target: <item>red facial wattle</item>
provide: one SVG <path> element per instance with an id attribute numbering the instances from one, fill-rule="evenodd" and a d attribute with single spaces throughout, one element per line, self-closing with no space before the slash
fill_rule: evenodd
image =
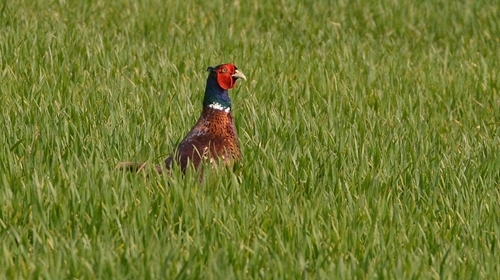
<path id="1" fill-rule="evenodd" d="M 223 66 L 216 70 L 217 72 L 217 81 L 220 87 L 225 90 L 228 90 L 234 87 L 236 83 L 236 78 L 231 75 L 235 73 L 235 68 L 233 64 L 228 64 Z"/>

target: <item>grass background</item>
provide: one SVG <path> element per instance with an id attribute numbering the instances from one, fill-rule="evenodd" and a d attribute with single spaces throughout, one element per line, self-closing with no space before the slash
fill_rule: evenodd
<path id="1" fill-rule="evenodd" d="M 226 279 L 353 279 L 495 279 L 500 277 L 499 250 L 500 108 L 500 7 L 497 1 L 482 0 L 364 1 L 244 1 L 156 0 L 78 1 L 22 0 L 1 2 L 0 9 L 0 192 L 0 279 Z M 133 160 L 161 163 L 199 117 L 207 66 L 233 61 L 249 78 L 230 93 L 244 159 L 236 171 L 212 173 L 200 184 L 192 171 L 183 178 L 178 170 L 171 177 L 130 175 L 113 169 L 118 161 Z"/>

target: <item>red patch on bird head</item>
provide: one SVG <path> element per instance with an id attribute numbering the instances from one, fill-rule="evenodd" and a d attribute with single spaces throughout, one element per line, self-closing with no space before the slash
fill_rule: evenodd
<path id="1" fill-rule="evenodd" d="M 228 90 L 232 88 L 236 85 L 236 80 L 238 79 L 232 76 L 233 75 L 234 75 L 237 68 L 234 64 L 222 64 L 215 68 L 213 71 L 215 71 L 217 76 L 217 81 L 220 87 L 225 90 Z"/>

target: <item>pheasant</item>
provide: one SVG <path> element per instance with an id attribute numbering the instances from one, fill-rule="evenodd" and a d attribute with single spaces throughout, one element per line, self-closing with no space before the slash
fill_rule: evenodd
<path id="1" fill-rule="evenodd" d="M 241 79 L 246 80 L 245 75 L 236 68 L 235 64 L 229 63 L 206 68 L 209 73 L 207 80 L 203 104 L 203 110 L 196 124 L 191 129 L 178 146 L 173 154 L 166 159 L 164 166 L 168 172 L 172 167 L 174 162 L 180 165 L 182 172 L 185 173 L 187 168 L 191 163 L 197 170 L 202 162 L 219 163 L 228 164 L 232 162 L 239 161 L 241 158 L 239 143 L 231 109 L 231 101 L 228 94 L 228 90 L 235 87 L 237 79 Z M 144 168 L 145 163 L 123 162 L 118 165 L 119 169 L 124 169 L 135 172 L 139 171 Z M 156 166 L 157 173 L 162 174 L 165 169 L 161 166 Z"/>

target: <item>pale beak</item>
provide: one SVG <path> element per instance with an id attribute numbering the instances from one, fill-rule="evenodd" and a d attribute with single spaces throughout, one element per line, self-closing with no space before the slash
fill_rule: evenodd
<path id="1" fill-rule="evenodd" d="M 241 72 L 239 70 L 235 70 L 235 74 L 231 75 L 232 77 L 236 78 L 240 78 L 244 80 L 246 80 L 246 76 Z"/>

